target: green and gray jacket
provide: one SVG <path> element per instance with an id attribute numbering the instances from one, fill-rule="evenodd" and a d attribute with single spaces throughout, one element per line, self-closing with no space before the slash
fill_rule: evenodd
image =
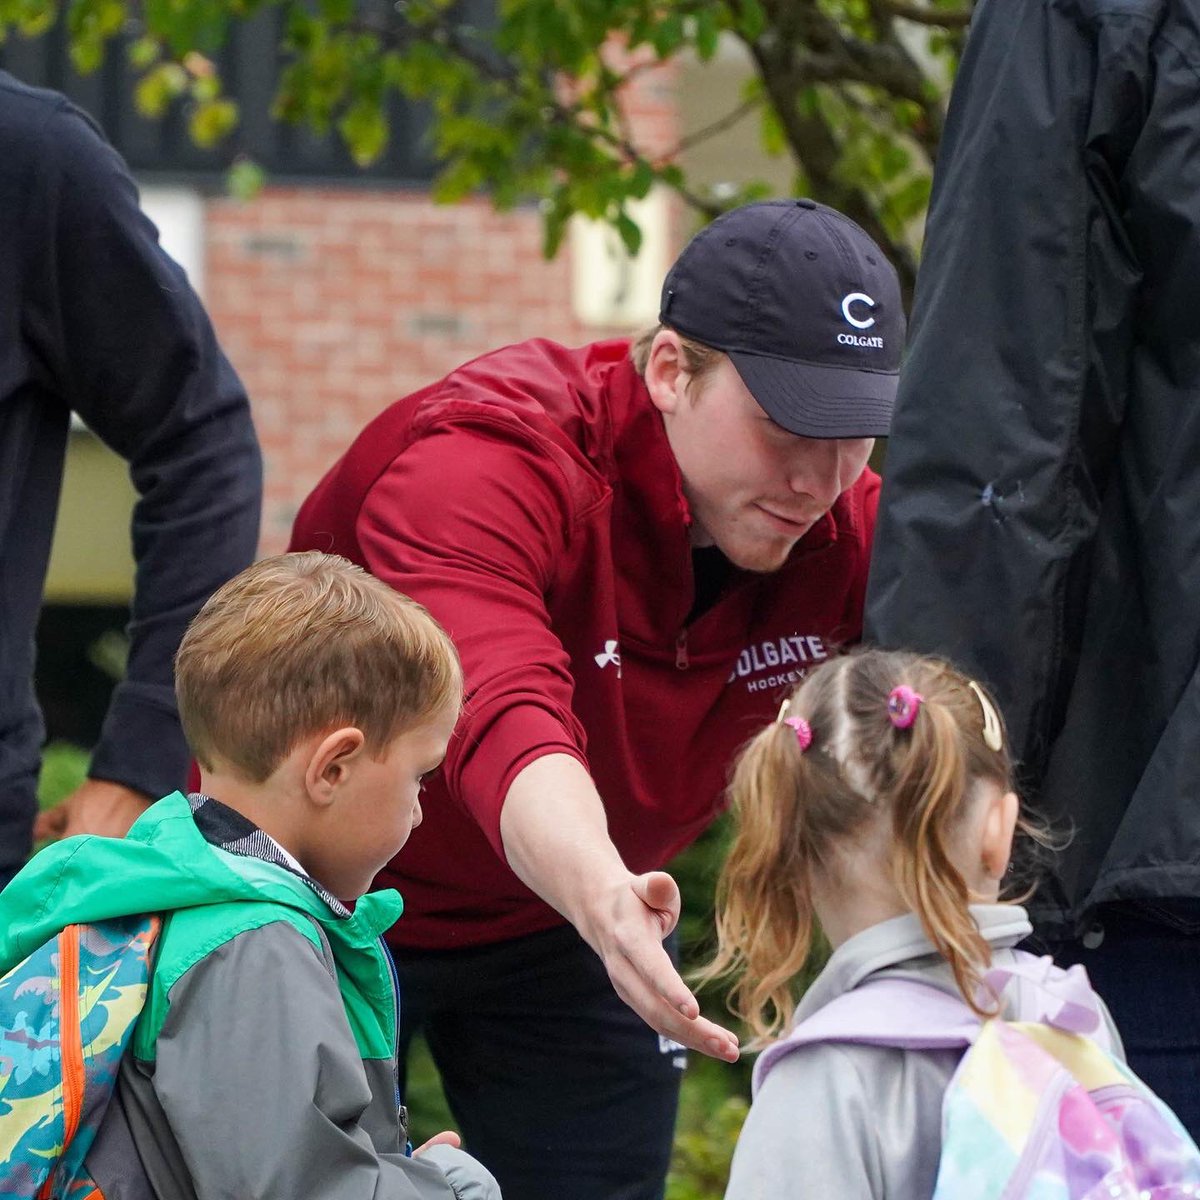
<path id="1" fill-rule="evenodd" d="M 125 839 L 71 838 L 40 853 L 0 895 L 0 974 L 69 924 L 146 912 L 165 914 L 149 994 L 116 1093 L 86 1164 L 108 1200 L 243 1200 L 247 1197 L 313 1200 L 498 1200 L 499 1191 L 486 1171 L 462 1152 L 442 1146 L 416 1160 L 405 1155 L 396 1081 L 396 995 L 393 972 L 379 935 L 399 917 L 403 903 L 393 890 L 364 895 L 351 913 L 299 871 L 292 870 L 273 842 L 235 813 L 209 801 L 203 807 L 235 828 L 240 820 L 250 835 L 215 846 L 198 827 L 189 800 L 176 792 L 149 808 Z"/>

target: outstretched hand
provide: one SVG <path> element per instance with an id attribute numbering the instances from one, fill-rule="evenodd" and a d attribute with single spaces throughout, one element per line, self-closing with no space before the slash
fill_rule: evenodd
<path id="1" fill-rule="evenodd" d="M 601 957 L 618 996 L 660 1034 L 706 1055 L 731 1062 L 738 1060 L 738 1042 L 734 1034 L 700 1015 L 699 1005 L 677 971 L 662 943 L 680 918 L 681 900 L 677 882 L 666 872 L 656 871 L 634 876 L 598 900 L 585 927 L 579 930 Z"/>
<path id="2" fill-rule="evenodd" d="M 110 837 L 123 837 L 134 822 L 150 804 L 151 800 L 141 793 L 114 782 L 88 779 L 57 805 L 38 814 L 34 828 L 34 841 L 56 840 L 79 834 L 91 834 Z"/>

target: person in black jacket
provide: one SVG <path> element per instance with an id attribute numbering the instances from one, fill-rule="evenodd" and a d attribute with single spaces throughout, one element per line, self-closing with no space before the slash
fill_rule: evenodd
<path id="1" fill-rule="evenodd" d="M 261 494 L 261 463 L 246 396 L 183 272 L 161 249 L 125 165 L 88 118 L 58 93 L 32 89 L 0 71 L 0 218 L 5 252 L 0 257 L 0 887 L 16 872 L 30 850 L 43 724 L 32 688 L 34 632 L 47 568 L 71 411 L 127 461 L 139 496 L 131 530 L 137 568 L 127 676 L 115 689 L 87 781 L 58 808 L 40 818 L 42 837 L 81 832 L 121 835 L 148 801 L 185 783 L 187 755 L 173 700 L 172 657 L 188 621 L 215 588 L 251 561 L 256 550 Z"/>
<path id="2" fill-rule="evenodd" d="M 976 9 L 939 159 L 886 475 L 868 599 L 867 636 L 886 644 L 944 653 L 992 685 L 1003 703 L 1030 797 L 1071 838 L 1033 907 L 1043 937 L 1064 961 L 1083 961 L 1125 1035 L 1130 1064 L 1200 1133 L 1200 470 L 1200 0 L 981 0 Z"/>

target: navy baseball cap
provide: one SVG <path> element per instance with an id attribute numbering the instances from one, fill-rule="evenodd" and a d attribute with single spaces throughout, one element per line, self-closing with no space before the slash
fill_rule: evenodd
<path id="1" fill-rule="evenodd" d="M 905 335 L 905 322 L 897 273 L 870 237 L 853 220 L 810 199 L 755 202 L 725 213 L 699 232 L 686 246 L 664 280 L 659 320 L 682 335 L 727 354 L 756 402 L 778 424 L 792 433 L 811 438 L 886 437 L 890 426 Z"/>

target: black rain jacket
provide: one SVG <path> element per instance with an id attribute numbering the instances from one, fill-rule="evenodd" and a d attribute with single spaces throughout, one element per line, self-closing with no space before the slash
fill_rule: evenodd
<path id="1" fill-rule="evenodd" d="M 254 559 L 261 501 L 261 461 L 247 397 L 183 271 L 160 249 L 155 228 L 139 209 L 137 189 L 124 163 L 88 117 L 57 93 L 28 87 L 0 71 L 0 887 L 21 864 L 31 847 L 43 722 L 33 689 L 34 633 L 47 569 L 72 411 L 127 462 L 138 497 L 132 516 L 131 541 L 137 567 L 126 677 L 115 688 L 88 774 L 157 797 L 184 783 L 189 758 L 175 705 L 172 658 L 189 620 L 215 589 Z"/>
<path id="2" fill-rule="evenodd" d="M 885 644 L 945 653 L 993 686 L 1002 702 L 1028 798 L 1073 836 L 1036 908 L 1044 929 L 1077 929 L 1097 903 L 1200 897 L 1200 0 L 980 0 L 955 88 L 935 180 L 911 335 L 888 456 L 868 601 L 867 636 Z"/>

